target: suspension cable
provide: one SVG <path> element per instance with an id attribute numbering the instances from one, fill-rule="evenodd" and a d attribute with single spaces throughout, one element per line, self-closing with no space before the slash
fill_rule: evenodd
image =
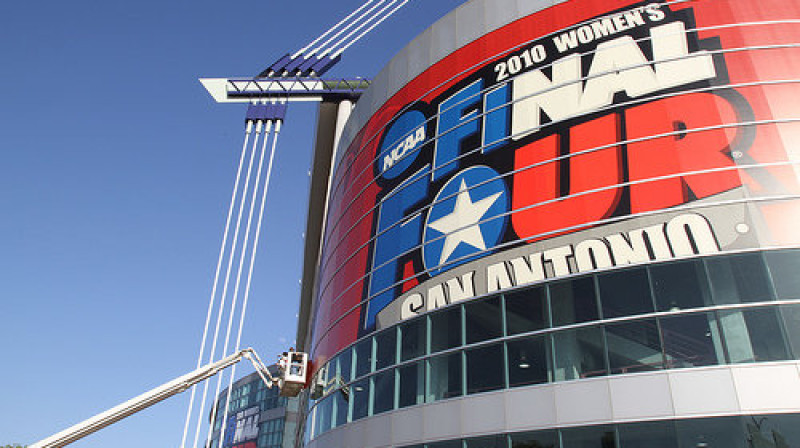
<path id="1" fill-rule="evenodd" d="M 408 0 L 404 0 L 386 15 L 381 18 L 367 29 L 360 34 L 346 45 L 339 50 L 336 51 L 333 55 L 334 58 L 342 54 L 344 51 L 355 43 L 381 23 L 387 19 L 408 2 Z"/>
<path id="2" fill-rule="evenodd" d="M 236 224 L 229 254 L 219 311 L 218 311 L 212 347 L 209 356 L 209 362 L 213 362 L 216 352 L 225 306 L 234 257 L 238 243 L 239 234 L 245 201 L 248 194 L 251 175 L 252 175 L 253 165 L 256 155 L 257 144 L 262 131 L 262 122 L 257 120 L 255 128 L 256 135 L 252 147 L 251 156 L 249 160 L 247 173 L 244 184 L 242 198 L 240 201 Z M 202 424 L 204 408 L 208 393 L 208 382 L 205 382 L 194 440 L 193 448 L 197 448 L 199 437 L 200 428 Z M 234 311 L 232 307 L 230 313 Z"/>
<path id="3" fill-rule="evenodd" d="M 349 24 L 327 40 L 313 51 L 320 53 L 318 57 L 323 57 L 329 53 L 331 49 L 337 45 L 329 46 L 332 42 L 346 32 L 356 24 L 366 19 L 367 23 L 372 20 L 372 13 L 387 0 L 379 0 L 379 1 L 356 19 L 350 22 Z M 397 0 L 390 0 L 390 2 L 394 2 Z"/>
<path id="4" fill-rule="evenodd" d="M 368 18 L 354 29 L 351 31 L 340 40 L 329 47 L 323 52 L 319 56 L 323 57 L 330 53 L 337 47 L 351 38 L 351 37 L 365 26 L 374 20 L 386 11 L 390 7 L 399 0 L 390 0 L 388 4 L 384 5 L 378 12 Z M 383 1 L 381 1 L 370 9 L 370 12 L 377 8 Z"/>
<path id="5" fill-rule="evenodd" d="M 273 165 L 274 157 L 281 126 L 281 120 L 276 120 L 273 139 L 264 185 L 261 196 L 260 206 L 249 264 L 247 277 L 245 283 L 245 289 L 243 297 L 242 310 L 240 314 L 240 319 L 234 352 L 238 351 L 241 344 L 242 328 L 243 330 L 249 295 L 255 258 L 257 253 L 259 239 L 262 226 L 267 194 L 269 187 Z M 230 398 L 237 366 L 233 365 L 232 367 L 227 390 L 229 391 L 226 401 L 225 411 L 222 422 L 225 422 L 228 417 Z M 220 436 L 220 440 L 224 440 L 224 429 Z M 262 151 L 262 163 L 264 153 Z"/>
<path id="6" fill-rule="evenodd" d="M 267 145 L 273 122 L 269 119 L 266 123 L 265 135 L 262 141 L 262 147 L 260 151 L 259 161 L 248 211 L 248 216 L 238 264 L 233 293 L 231 297 L 231 310 L 228 316 L 228 320 L 224 342 L 223 355 L 227 354 L 230 342 L 230 337 L 234 322 L 234 318 L 238 302 L 243 268 L 248 250 L 248 246 L 252 245 L 254 248 L 257 244 L 257 240 L 251 243 L 250 238 L 254 211 L 256 207 L 256 201 L 261 182 L 261 178 Z M 226 396 L 226 402 L 222 422 L 227 420 L 231 396 L 230 391 Z M 217 379 L 216 391 L 214 397 L 219 396 L 223 375 L 219 375 Z M 224 440 L 225 427 L 223 426 L 220 435 L 220 440 Z M 209 427 L 209 439 L 210 440 L 213 427 Z M 245 308 L 239 312 L 242 317 L 245 313 Z M 232 371 L 229 376 L 232 382 L 234 372 Z"/>
<path id="7" fill-rule="evenodd" d="M 292 54 L 291 58 L 294 59 L 303 54 L 310 48 L 321 40 L 326 37 L 332 32 L 348 21 L 354 16 L 375 0 L 369 0 L 347 16 L 335 25 L 329 29 L 307 45 L 293 54 Z M 307 58 L 312 56 L 320 48 L 318 48 L 304 56 Z M 361 19 L 356 19 L 357 21 Z"/>
<path id="8" fill-rule="evenodd" d="M 223 260 L 231 223 L 234 206 L 238 195 L 238 190 L 248 145 L 249 139 L 253 129 L 253 121 L 248 121 L 246 125 L 244 143 L 243 143 L 232 194 L 228 211 L 216 268 L 204 327 L 196 368 L 200 369 L 205 352 L 206 345 L 211 318 L 216 300 L 216 294 L 219 281 L 219 276 Z M 193 385 L 191 391 L 185 422 L 180 448 L 185 447 L 189 427 L 196 393 L 197 385 Z"/>

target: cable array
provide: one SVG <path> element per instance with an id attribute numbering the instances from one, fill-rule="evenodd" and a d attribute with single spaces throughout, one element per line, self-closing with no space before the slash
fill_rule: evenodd
<path id="1" fill-rule="evenodd" d="M 259 77 L 288 76 L 317 76 L 321 75 L 339 61 L 343 52 L 357 42 L 381 23 L 393 15 L 410 0 L 368 0 L 363 4 L 329 29 L 296 52 L 284 55 L 260 74 Z"/>
<path id="2" fill-rule="evenodd" d="M 214 362 L 238 351 L 241 345 L 241 336 L 247 309 L 253 270 L 265 209 L 266 199 L 278 138 L 286 110 L 285 102 L 251 104 L 247 112 L 244 140 L 214 276 L 205 324 L 197 362 L 197 366 Z M 209 382 L 204 382 L 194 429 L 192 448 L 197 448 L 205 415 L 205 405 L 208 399 Z M 197 386 L 193 386 L 191 392 L 181 444 L 181 448 L 187 447 L 197 391 Z M 223 422 L 227 420 L 230 404 L 230 394 L 227 394 L 223 414 Z M 219 396 L 223 378 L 219 375 L 213 397 Z M 211 410 L 211 421 L 215 421 L 219 407 L 216 402 Z M 262 175 L 268 148 L 270 153 L 266 176 Z M 205 444 L 210 443 L 214 426 L 210 426 Z M 244 288 L 241 288 L 244 269 L 247 263 L 247 273 Z M 226 425 L 221 425 L 220 441 L 225 437 Z M 233 331 L 236 336 L 233 350 L 229 351 Z M 235 366 L 230 375 L 228 388 L 232 386 L 235 370 Z M 213 332 L 211 337 L 212 316 L 216 310 Z M 223 338 L 221 335 L 225 316 L 227 321 Z M 246 208 L 247 214 L 246 225 L 242 223 Z M 258 215 L 254 215 L 259 202 Z M 218 354 L 220 342 L 223 349 Z M 218 293 L 222 281 L 222 291 Z"/>

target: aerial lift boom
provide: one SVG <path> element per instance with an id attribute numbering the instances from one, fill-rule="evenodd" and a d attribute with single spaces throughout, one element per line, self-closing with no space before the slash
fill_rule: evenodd
<path id="1" fill-rule="evenodd" d="M 220 360 L 206 365 L 140 395 L 34 444 L 29 448 L 57 448 L 65 446 L 140 411 L 145 409 L 185 390 L 217 374 L 222 370 L 239 362 L 243 359 L 247 359 L 251 361 L 262 380 L 270 387 L 276 382 L 282 388 L 284 380 L 274 378 L 252 348 L 247 348 Z M 305 377 L 305 364 L 303 367 L 303 377 Z"/>

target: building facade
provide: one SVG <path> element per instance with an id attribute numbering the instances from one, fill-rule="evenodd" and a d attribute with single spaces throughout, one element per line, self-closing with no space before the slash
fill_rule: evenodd
<path id="1" fill-rule="evenodd" d="M 257 373 L 253 373 L 236 381 L 231 388 L 231 395 L 227 419 L 224 418 L 224 414 L 228 390 L 223 391 L 215 400 L 216 412 L 211 414 L 213 430 L 209 448 L 291 448 L 295 446 L 295 438 L 298 425 L 298 398 L 280 397 L 278 387 L 267 388 Z M 227 421 L 223 436 L 222 432 L 223 420 Z M 220 443 L 221 435 L 225 441 Z"/>
<path id="2" fill-rule="evenodd" d="M 779 448 L 800 446 L 800 108 L 800 1 L 791 0 L 686 0 L 662 2 L 619 0 L 470 0 L 428 29 L 388 63 L 356 105 L 322 106 L 314 164 L 298 342 L 313 358 L 315 375 L 304 403 L 303 447 L 557 448 L 600 447 Z"/>

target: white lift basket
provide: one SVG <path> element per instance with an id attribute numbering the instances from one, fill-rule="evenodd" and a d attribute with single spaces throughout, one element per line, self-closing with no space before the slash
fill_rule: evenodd
<path id="1" fill-rule="evenodd" d="M 289 397 L 296 397 L 307 384 L 309 362 L 307 353 L 291 351 L 286 354 L 286 358 L 279 363 L 283 368 L 280 387 L 280 396 Z"/>

